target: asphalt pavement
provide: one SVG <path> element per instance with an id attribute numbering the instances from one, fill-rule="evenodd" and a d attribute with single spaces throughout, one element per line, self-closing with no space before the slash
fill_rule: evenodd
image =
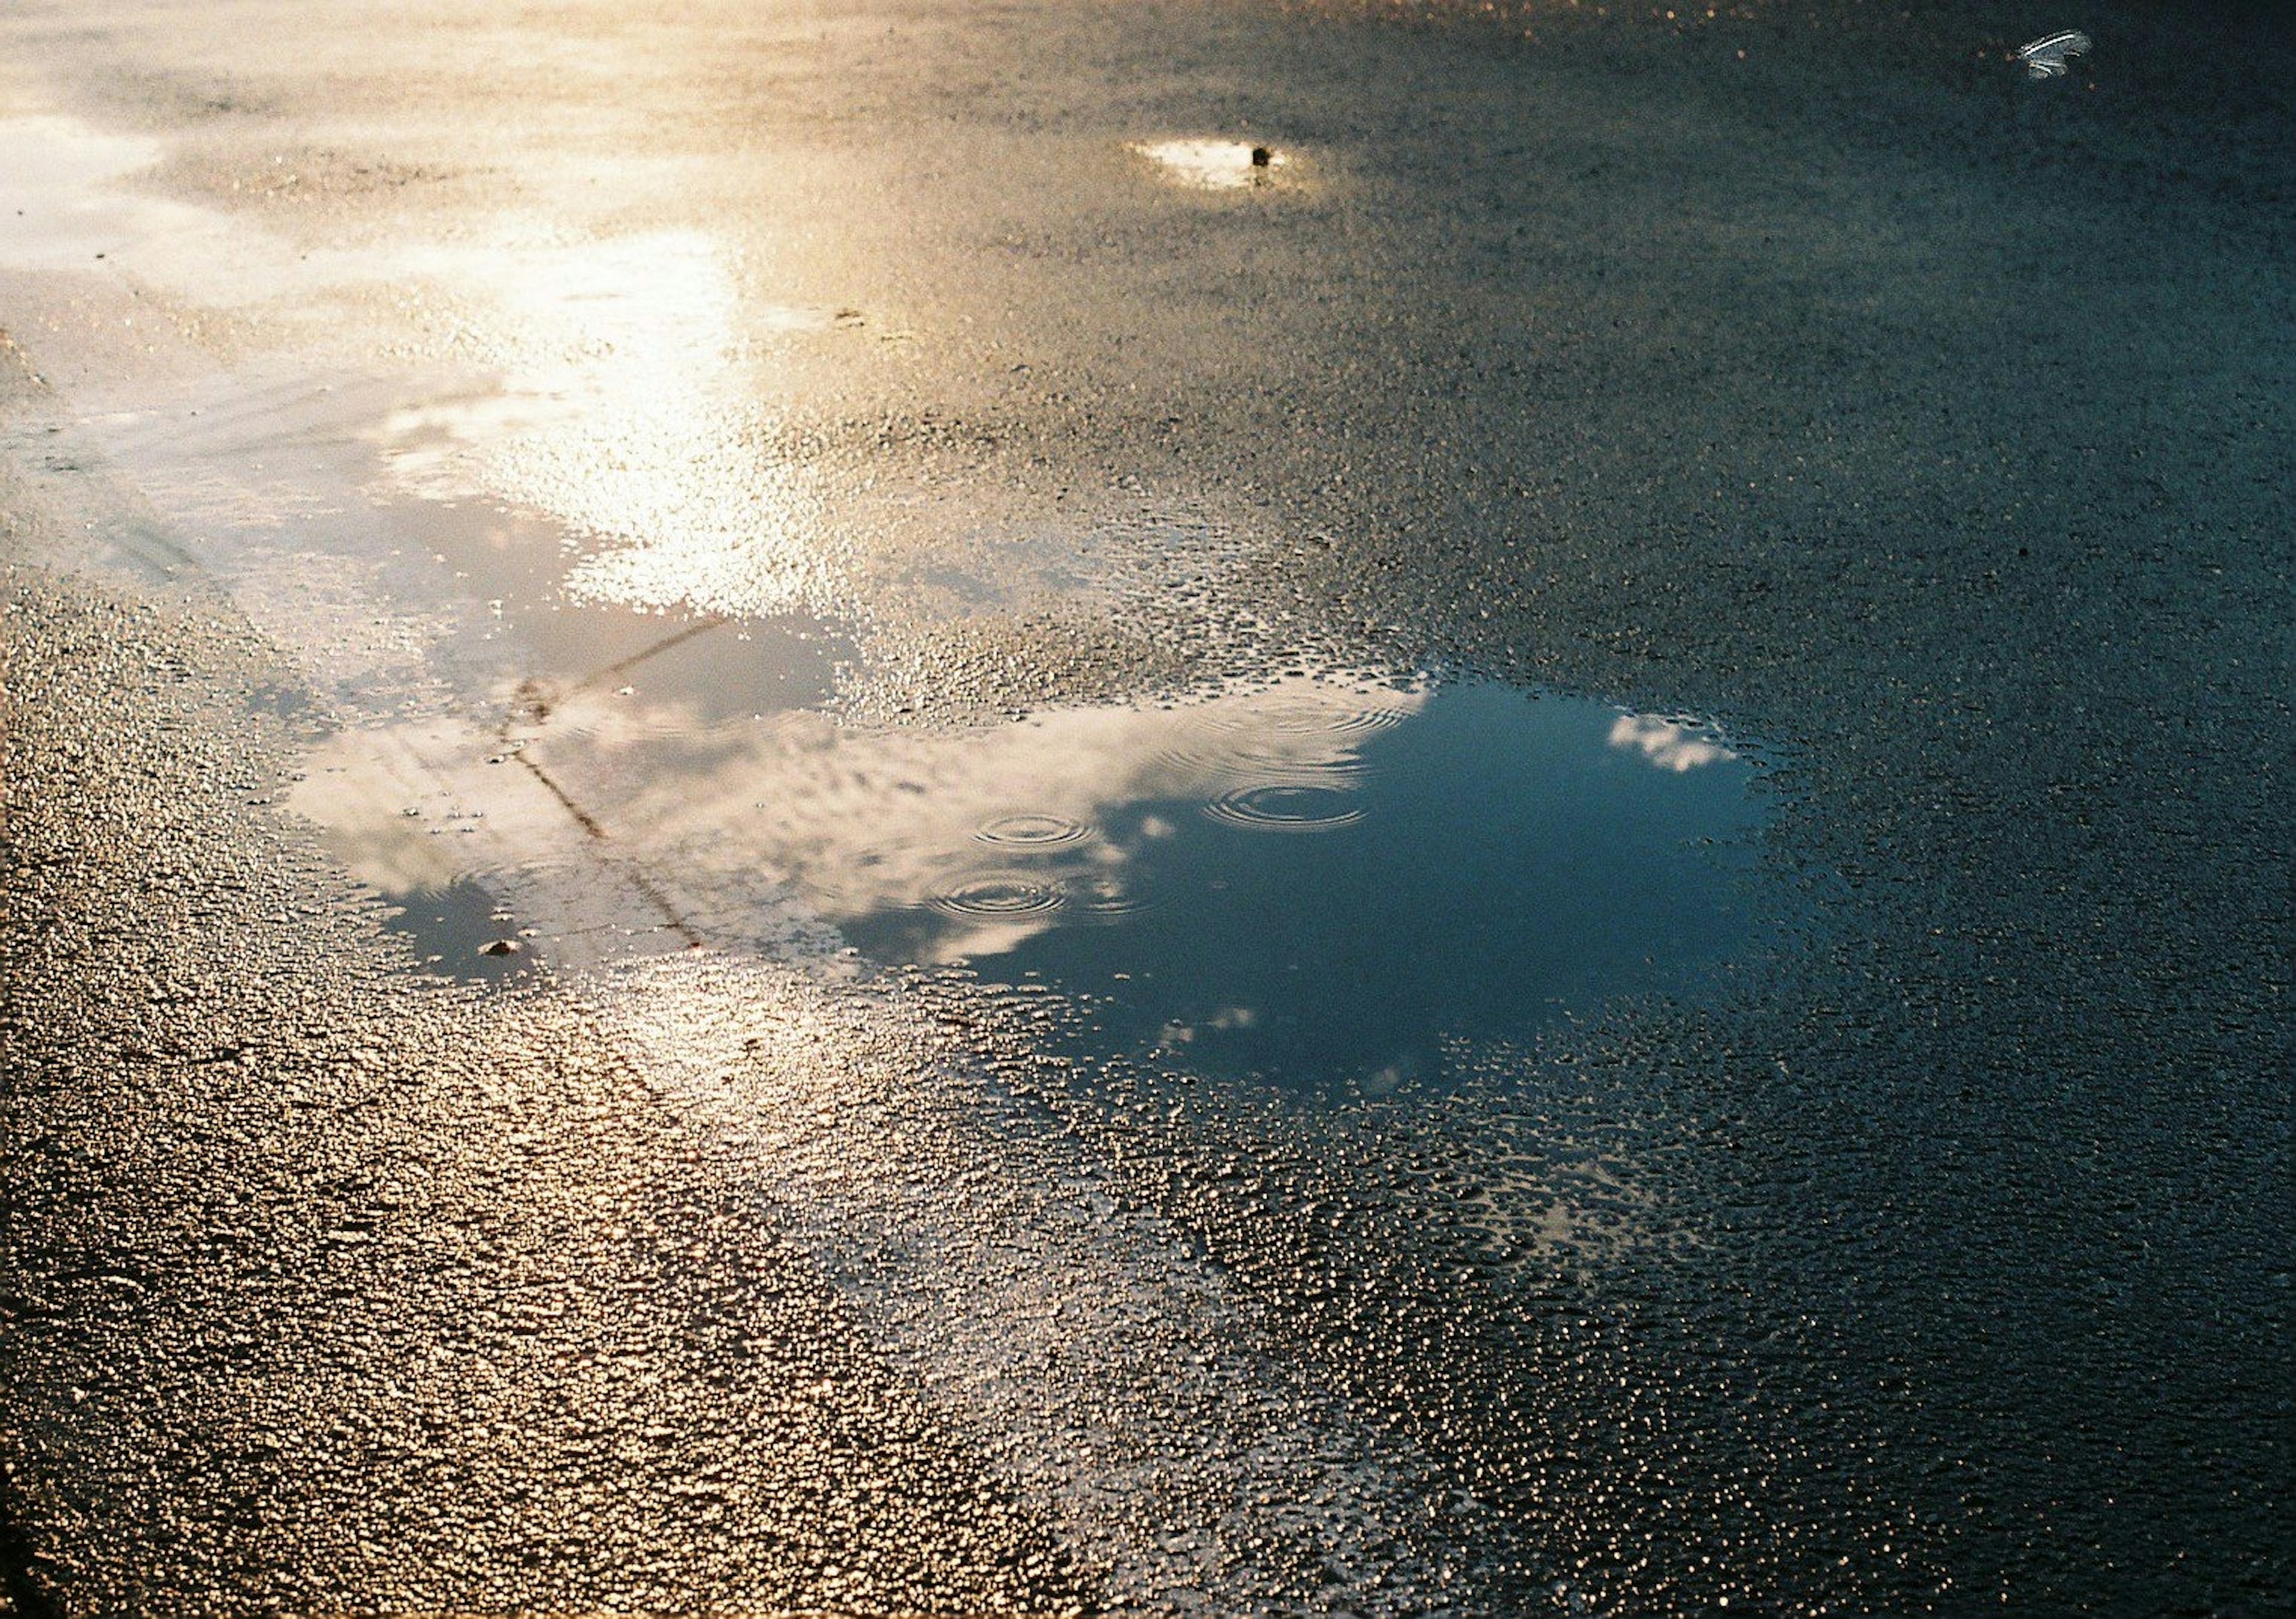
<path id="1" fill-rule="evenodd" d="M 2296 1602 L 2288 1482 L 2292 111 L 2289 27 L 2268 7 L 20 2 L 0 18 L 0 1613 L 2268 1614 Z M 1604 826 L 1466 792 L 1463 754 L 1412 753 L 1449 692 L 1503 691 L 1584 724 L 1589 783 L 1744 780 L 1695 882 L 1572 924 L 1581 959 L 1633 962 L 1471 1002 L 1505 1010 L 1428 1034 L 1439 916 L 1476 903 L 1381 854 L 1392 906 L 1352 897 L 1307 1076 L 1217 1067 L 1286 992 L 1163 1006 L 1123 970 L 1144 910 L 1185 953 L 1190 917 L 1134 891 L 1242 825 L 1296 875 L 1269 904 L 1341 915 L 1348 793 L 1511 895 L 1516 867 L 1620 871 Z M 1253 903 L 1205 921 L 1205 963 L 1250 955 Z M 2078 26 L 2091 48 L 2033 80 L 2019 45 Z M 1408 979 L 1414 1055 L 1376 1033 Z"/>

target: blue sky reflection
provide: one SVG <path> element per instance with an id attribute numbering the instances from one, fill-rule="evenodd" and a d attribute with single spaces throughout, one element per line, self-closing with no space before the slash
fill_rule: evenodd
<path id="1" fill-rule="evenodd" d="M 1230 699 L 1185 716 L 1161 745 L 1162 772 L 1134 772 L 1124 790 L 1097 801 L 1077 835 L 1036 848 L 948 846 L 921 903 L 860 904 L 830 890 L 818 896 L 847 936 L 880 961 L 964 961 L 992 980 L 1028 976 L 1085 998 L 1109 1049 L 1165 1054 L 1198 1068 L 1380 1092 L 1439 1075 L 1448 1040 L 1521 1037 L 1564 1010 L 1585 1012 L 1619 993 L 1668 986 L 1702 965 L 1743 952 L 1755 931 L 1752 766 L 1698 726 L 1486 683 L 1439 686 L 1371 706 L 1305 684 L 1257 699 Z M 1026 777 L 1005 775 L 997 815 L 1035 814 Z"/>

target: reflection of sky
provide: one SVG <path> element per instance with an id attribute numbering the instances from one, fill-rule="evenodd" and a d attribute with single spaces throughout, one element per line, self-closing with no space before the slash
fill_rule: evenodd
<path id="1" fill-rule="evenodd" d="M 43 217 L 37 241 L 74 255 L 118 232 L 146 263 L 243 262 L 242 297 L 403 277 L 434 315 L 458 322 L 476 386 L 390 389 L 383 407 L 309 386 L 250 394 L 220 419 L 153 413 L 144 449 L 179 476 L 147 485 L 245 557 L 230 585 L 288 645 L 328 653 L 380 623 L 343 675 L 468 656 L 488 719 L 439 715 L 348 732 L 314 758 L 294 800 L 385 893 L 443 895 L 474 879 L 548 934 L 562 963 L 692 940 L 807 950 L 848 936 L 882 960 L 990 962 L 1119 1001 L 1104 1019 L 1169 1047 L 1348 1071 L 1376 1088 L 1428 1071 L 1440 1037 L 1468 1026 L 1503 1034 L 1645 974 L 1648 962 L 1717 954 L 1736 936 L 1719 867 L 1682 849 L 1746 821 L 1735 756 L 1696 725 L 1485 689 L 1357 691 L 1301 678 L 1176 709 L 1067 708 L 965 732 L 844 728 L 810 707 L 800 670 L 768 670 L 714 706 L 667 688 L 652 622 L 593 623 L 559 598 L 760 617 L 798 606 L 882 606 L 889 579 L 955 605 L 1005 606 L 1016 574 L 1073 597 L 1168 531 L 1195 557 L 1207 539 L 1150 501 L 1139 530 L 1062 519 L 1021 545 L 1011 521 L 983 519 L 969 552 L 933 506 L 914 525 L 923 544 L 846 539 L 770 407 L 776 340 L 843 331 L 839 308 L 746 304 L 715 238 L 683 229 L 589 241 L 537 235 L 284 262 L 275 241 L 211 212 L 102 190 L 151 159 L 151 148 L 54 128 L 4 192 Z M 509 624 L 504 642 L 450 646 L 425 601 L 386 623 L 410 550 Z M 1263 178 L 1244 143 L 1196 141 L 1138 149 L 1180 184 L 1220 186 Z M 710 619 L 660 621 L 685 659 L 725 659 L 728 641 Z M 554 699 L 517 732 L 495 724 L 528 683 Z M 643 654 L 627 678 L 562 688 L 571 668 L 614 670 Z M 395 504 L 348 500 L 376 484 L 376 456 Z"/>
<path id="2" fill-rule="evenodd" d="M 1078 708 L 1052 710 L 1013 724 L 956 732 L 849 731 L 805 715 L 749 737 L 717 767 L 715 785 L 699 793 L 672 779 L 638 787 L 631 810 L 652 826 L 676 830 L 737 824 L 744 849 L 791 880 L 827 913 L 841 919 L 901 914 L 925 925 L 921 960 L 996 954 L 1062 920 L 1064 912 L 966 915 L 968 885 L 1009 876 L 1112 909 L 1128 898 L 1127 871 L 1141 846 L 1157 840 L 1160 824 L 1140 824 L 1120 838 L 1110 831 L 1117 813 L 1139 802 L 1208 800 L 1251 779 L 1312 781 L 1344 771 L 1357 746 L 1341 722 L 1366 709 L 1364 696 L 1299 680 L 1278 689 L 1291 727 L 1253 732 L 1248 723 L 1272 698 L 1228 697 L 1185 709 Z M 1027 829 L 998 840 L 999 824 L 1021 814 L 1083 834 L 1055 842 L 1032 840 Z M 1378 706 L 1397 715 L 1415 711 L 1423 697 L 1382 691 Z"/>
<path id="3" fill-rule="evenodd" d="M 1650 715 L 1621 715 L 1611 726 L 1607 739 L 1610 747 L 1638 753 L 1659 767 L 1678 773 L 1717 763 L 1734 761 L 1738 756 L 1721 744 L 1710 730 L 1696 724 Z"/>
<path id="4" fill-rule="evenodd" d="M 0 149 L 9 155 L 0 168 L 0 208 L 8 218 L 8 229 L 0 230 L 0 261 L 20 266 L 86 267 L 98 254 L 116 249 L 136 231 L 128 202 L 92 188 L 155 163 L 163 150 L 158 142 L 88 133 L 68 120 L 52 118 L 0 119 Z"/>
<path id="5" fill-rule="evenodd" d="M 189 379 L 183 397 L 137 395 L 135 418 L 98 425 L 104 449 L 135 476 L 164 521 L 181 524 L 196 559 L 255 601 L 258 622 L 335 668 L 353 644 L 371 665 L 432 635 L 438 607 L 392 560 L 437 549 L 420 506 L 494 506 L 550 566 L 522 569 L 553 595 L 602 608 L 760 617 L 799 609 L 896 634 L 1151 593 L 1232 562 L 1236 536 L 1188 490 L 1110 492 L 1048 507 L 1040 495 L 944 446 L 910 449 L 896 465 L 832 468 L 790 414 L 813 397 L 797 380 L 910 333 L 822 294 L 836 286 L 795 232 L 764 254 L 752 221 L 740 261 L 713 233 L 685 227 L 591 239 L 513 212 L 448 241 L 402 236 L 332 246 L 298 241 L 239 213 L 150 194 L 135 178 L 167 155 L 161 143 L 99 134 L 67 119 L 1 119 L 1 263 L 82 268 L 115 284 L 122 320 L 90 331 L 144 372 L 171 357 Z M 177 306 L 245 312 L 303 342 L 302 359 L 258 361 L 259 380 L 213 374 L 207 356 L 146 341 L 143 288 Z M 306 585 L 331 569 L 381 601 L 300 611 Z M 221 454 L 210 429 L 220 415 L 236 427 L 242 452 Z M 209 520 L 222 492 L 238 503 L 227 535 Z M 345 518 L 321 527 L 279 520 L 295 510 Z M 201 454 L 180 441 L 190 417 L 200 416 Z M 408 621 L 368 634 L 386 612 Z"/>
<path id="6" fill-rule="evenodd" d="M 1749 767 L 1676 721 L 1621 740 L 1614 709 L 1487 686 L 1360 689 L 1303 678 L 1174 708 L 1055 708 L 1021 721 L 962 731 L 852 728 L 803 707 L 743 723 L 709 723 L 639 689 L 579 691 L 509 741 L 436 725 L 318 759 L 296 805 L 337 830 L 345 858 L 377 886 L 401 892 L 475 870 L 544 930 L 772 948 L 833 946 L 840 935 L 882 961 L 972 961 L 992 977 L 1024 972 L 1099 1000 L 1094 1013 L 1121 1043 L 1182 1051 L 1189 1062 L 1342 1074 L 1376 1090 L 1438 1072 L 1450 1035 L 1512 1037 L 1554 1015 L 1742 947 L 1751 924 L 1738 856 L 1703 846 L 1753 824 Z M 539 884 L 539 901 L 508 886 L 523 869 Z M 401 765 L 379 777 L 373 761 L 395 750 Z"/>
<path id="7" fill-rule="evenodd" d="M 575 596 L 644 608 L 679 606 L 760 616 L 826 600 L 841 564 L 827 553 L 817 500 L 781 445 L 780 423 L 760 397 L 745 337 L 835 332 L 853 317 L 848 309 L 744 304 L 716 239 L 689 229 L 568 242 L 559 232 L 504 220 L 494 241 L 304 249 L 238 216 L 138 191 L 126 183 L 166 155 L 160 142 L 99 134 L 67 119 L 0 119 L 0 206 L 12 227 L 0 234 L 0 264 L 121 273 L 233 308 L 355 299 L 357 289 L 387 289 L 396 307 L 449 325 L 455 358 L 489 381 L 432 395 L 389 413 L 374 437 L 401 493 L 490 499 L 550 519 L 597 551 L 578 560 L 566 584 Z"/>
<path id="8" fill-rule="evenodd" d="M 0 264 L 42 269 L 104 270 L 132 251 L 137 272 L 161 274 L 218 257 L 238 269 L 233 290 L 242 298 L 259 295 L 290 273 L 295 256 L 280 241 L 237 225 L 213 210 L 137 192 L 119 184 L 160 161 L 168 148 L 154 139 L 96 132 L 72 119 L 50 115 L 0 119 Z"/>
<path id="9" fill-rule="evenodd" d="M 1112 913 L 1128 899 L 1126 869 L 1140 847 L 1172 835 L 1171 817 L 1132 816 L 1122 839 L 1106 834 L 1111 812 L 1152 800 L 1187 806 L 1255 783 L 1314 783 L 1344 777 L 1360 745 L 1350 722 L 1370 713 L 1388 721 L 1416 712 L 1423 695 L 1381 690 L 1374 696 L 1300 679 L 1265 694 L 1232 696 L 1180 709 L 1057 708 L 1014 724 L 955 732 L 847 728 L 819 711 L 796 709 L 747 724 L 700 724 L 684 700 L 594 688 L 565 698 L 522 748 L 462 721 L 445 720 L 343 737 L 314 756 L 293 800 L 298 812 L 337 830 L 339 850 L 362 879 L 389 891 L 440 887 L 459 871 L 518 865 L 527 850 L 554 864 L 579 856 L 589 841 L 533 771 L 544 772 L 611 833 L 596 858 L 641 862 L 686 915 L 737 919 L 750 895 L 774 910 L 790 890 L 833 919 L 905 916 L 927 928 L 918 959 L 994 955 L 1073 915 L 1063 912 L 965 914 L 968 886 L 1014 872 Z"/>
<path id="10" fill-rule="evenodd" d="M 1112 919 L 1097 913 L 1088 889 L 1021 940 L 973 954 L 979 971 L 996 978 L 1031 977 L 1085 998 L 1093 1049 L 1174 1051 L 1189 1067 L 1386 1092 L 1445 1074 L 1453 1041 L 1518 1038 L 1566 1010 L 1587 1012 L 1617 994 L 1679 984 L 1684 974 L 1747 948 L 1753 931 L 1751 769 L 1717 750 L 1698 767 L 1649 768 L 1610 745 L 1616 712 L 1594 703 L 1468 683 L 1423 692 L 1397 724 L 1349 733 L 1309 772 L 1287 768 L 1275 716 L 1243 699 L 1226 741 L 1193 732 L 1180 745 L 1221 767 L 1193 780 L 1141 781 L 1138 798 L 1098 806 L 1103 836 L 1123 854 L 1124 904 Z M 934 915 L 894 912 L 840 919 L 846 935 L 880 959 L 913 959 L 964 944 Z M 1303 817 L 1312 836 L 1268 836 L 1297 825 Z M 1152 820 L 1168 832 L 1141 837 Z"/>
<path id="11" fill-rule="evenodd" d="M 738 286 L 723 244 L 704 232 L 680 229 L 589 241 L 406 249 L 393 266 L 432 287 L 463 321 L 463 353 L 482 369 L 484 383 L 430 392 L 391 413 L 373 437 L 396 491 L 440 502 L 478 497 L 560 525 L 567 553 L 561 589 L 577 602 L 755 618 L 793 610 L 943 628 L 951 617 L 1150 588 L 1160 552 L 1177 551 L 1195 570 L 1219 558 L 1222 535 L 1184 502 L 1135 494 L 1046 512 L 1000 484 L 986 487 L 955 464 L 921 476 L 914 467 L 831 471 L 781 413 L 790 344 L 852 344 L 885 339 L 854 308 L 761 302 Z"/>

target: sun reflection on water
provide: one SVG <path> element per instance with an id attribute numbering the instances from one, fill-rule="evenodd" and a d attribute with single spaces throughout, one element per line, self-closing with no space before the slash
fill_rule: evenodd
<path id="1" fill-rule="evenodd" d="M 492 389 L 425 401 L 391 413 L 377 435 L 395 476 L 409 491 L 433 497 L 480 495 L 551 517 L 579 540 L 601 544 L 571 568 L 565 587 L 573 599 L 763 616 L 829 600 L 844 571 L 827 538 L 820 495 L 783 445 L 782 424 L 750 359 L 741 295 L 715 240 L 698 231 L 671 231 L 570 245 L 430 249 L 409 266 L 473 307 L 471 340 L 498 380 Z M 833 315 L 768 325 L 774 331 L 835 330 Z"/>

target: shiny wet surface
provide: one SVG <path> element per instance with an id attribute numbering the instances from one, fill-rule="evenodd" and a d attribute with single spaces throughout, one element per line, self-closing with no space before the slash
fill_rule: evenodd
<path id="1" fill-rule="evenodd" d="M 1980 9 L 1194 4 L 660 7 L 424 0 L 385 13 L 19 0 L 0 27 L 0 554 L 8 565 L 0 1247 L 0 1574 L 25 1613 L 309 1611 L 1565 1614 L 2266 1613 L 2289 1607 L 2286 789 L 2287 94 L 2268 73 L 2225 80 L 2217 19 L 2099 0 L 2076 73 L 2036 83 Z"/>

